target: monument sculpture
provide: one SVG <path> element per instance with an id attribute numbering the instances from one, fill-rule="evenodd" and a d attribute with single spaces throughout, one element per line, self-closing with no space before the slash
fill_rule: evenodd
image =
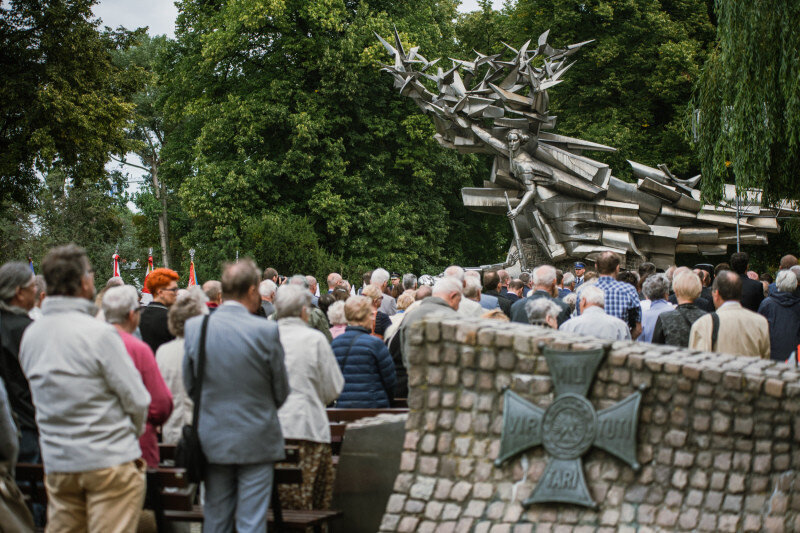
<path id="1" fill-rule="evenodd" d="M 726 185 L 723 202 L 718 206 L 703 204 L 697 185 L 701 178 L 677 179 L 664 164 L 656 168 L 629 161 L 638 183 L 628 183 L 611 175 L 610 167 L 583 154 L 587 152 L 615 152 L 613 147 L 552 133 L 557 119 L 549 114 L 549 89 L 561 83 L 573 63 L 568 59 L 591 40 L 557 49 L 547 43 L 549 31 L 542 34 L 533 48 L 529 40 L 518 50 L 506 45 L 514 56 L 506 61 L 499 56 L 479 54 L 471 61 L 452 59 L 452 67 L 446 70 L 419 54 L 418 46 L 406 52 L 395 29 L 394 46 L 376 34 L 395 62 L 383 69 L 392 74 L 400 94 L 411 98 L 434 121 L 440 145 L 465 153 L 481 153 L 494 155 L 491 175 L 481 188 L 462 188 L 463 204 L 474 211 L 508 215 L 514 234 L 508 261 L 528 270 L 541 260 L 560 265 L 579 259 L 589 259 L 606 250 L 616 252 L 634 262 L 648 260 L 663 268 L 674 263 L 675 253 L 726 254 L 728 244 L 767 244 L 767 234 L 779 231 L 777 216 L 786 213 L 797 214 L 795 206 L 786 202 L 774 208 L 761 207 L 760 190 L 737 191 L 733 185 Z M 435 94 L 426 87 L 426 82 L 437 87 Z"/>

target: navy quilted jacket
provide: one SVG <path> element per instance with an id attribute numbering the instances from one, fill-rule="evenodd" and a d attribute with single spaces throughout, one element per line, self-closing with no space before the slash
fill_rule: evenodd
<path id="1" fill-rule="evenodd" d="M 347 326 L 345 332 L 334 339 L 331 345 L 345 380 L 344 388 L 336 403 L 337 408 L 376 408 L 389 407 L 394 394 L 396 379 L 394 363 L 388 350 L 381 340 L 370 335 L 368 329 L 358 326 Z"/>

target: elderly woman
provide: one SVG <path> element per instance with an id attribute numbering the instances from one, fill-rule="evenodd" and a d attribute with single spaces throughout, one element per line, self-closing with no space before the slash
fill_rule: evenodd
<path id="1" fill-rule="evenodd" d="M 187 294 L 177 298 L 175 302 L 169 310 L 167 317 L 169 332 L 177 338 L 159 346 L 155 358 L 160 371 L 172 394 L 174 406 L 172 414 L 162 427 L 162 443 L 176 445 L 180 439 L 183 426 L 191 423 L 193 412 L 193 403 L 186 391 L 183 383 L 184 327 L 186 321 L 190 318 L 211 312 L 205 303 L 209 300 L 200 287 L 193 287 Z"/>
<path id="2" fill-rule="evenodd" d="M 383 339 L 386 331 L 391 325 L 391 318 L 386 314 L 379 310 L 384 296 L 380 289 L 373 285 L 367 285 L 362 291 L 362 295 L 371 299 L 373 310 L 373 316 L 371 328 L 371 334 L 379 339 Z"/>
<path id="3" fill-rule="evenodd" d="M 538 298 L 533 300 L 529 300 L 525 305 L 525 309 L 528 321 L 532 325 L 547 327 L 554 329 L 558 329 L 558 317 L 561 312 L 561 308 L 552 301 L 546 298 Z"/>
<path id="4" fill-rule="evenodd" d="M 285 361 L 291 393 L 279 410 L 278 414 L 284 438 L 297 441 L 303 482 L 300 486 L 279 486 L 281 500 L 288 509 L 329 509 L 332 498 L 334 475 L 330 442 L 331 436 L 325 406 L 335 400 L 341 392 L 344 385 L 344 379 L 326 337 L 319 331 L 308 326 L 311 301 L 311 293 L 299 285 L 284 285 L 278 289 L 274 303 L 281 343 L 284 349 Z"/>
<path id="5" fill-rule="evenodd" d="M 348 408 L 380 408 L 389 407 L 395 393 L 396 381 L 395 365 L 387 348 L 380 340 L 370 335 L 373 318 L 374 308 L 372 299 L 365 296 L 353 296 L 345 304 L 345 312 L 348 323 L 345 333 L 337 337 L 331 345 L 345 379 L 344 389 L 337 403 L 337 407 Z"/>
<path id="6" fill-rule="evenodd" d="M 778 273 L 776 281 L 776 291 L 760 303 L 758 313 L 767 318 L 769 325 L 771 351 L 770 359 L 780 361 L 786 361 L 793 351 L 797 350 L 800 343 L 800 298 L 794 293 L 798 285 L 798 280 L 795 274 L 789 270 L 783 270 Z"/>
<path id="7" fill-rule="evenodd" d="M 643 308 L 642 317 L 642 332 L 637 340 L 643 342 L 652 342 L 655 325 L 659 315 L 665 312 L 675 309 L 668 301 L 669 295 L 670 283 L 665 274 L 652 274 L 646 278 L 642 285 L 642 289 L 645 296 L 650 303 L 647 309 Z"/>
<path id="8" fill-rule="evenodd" d="M 691 328 L 695 321 L 707 313 L 703 310 L 697 307 L 695 303 L 701 293 L 702 285 L 699 276 L 688 269 L 679 269 L 675 274 L 673 280 L 673 288 L 678 304 L 676 308 L 662 313 L 657 317 L 651 342 L 659 344 L 666 344 L 684 347 L 688 347 Z"/>
<path id="9" fill-rule="evenodd" d="M 331 324 L 330 332 L 333 339 L 335 339 L 345 331 L 347 323 L 344 308 L 345 304 L 344 301 L 338 300 L 329 306 L 327 313 L 328 320 Z"/>
<path id="10" fill-rule="evenodd" d="M 131 286 L 115 286 L 107 290 L 103 297 L 102 305 L 105 321 L 115 326 L 136 368 L 141 375 L 144 385 L 151 397 L 148 413 L 145 432 L 140 436 L 139 441 L 143 458 L 149 467 L 157 468 L 159 464 L 159 453 L 156 428 L 165 422 L 171 414 L 173 406 L 171 394 L 157 366 L 150 347 L 145 343 L 132 335 L 139 325 L 140 311 L 137 290 Z"/>

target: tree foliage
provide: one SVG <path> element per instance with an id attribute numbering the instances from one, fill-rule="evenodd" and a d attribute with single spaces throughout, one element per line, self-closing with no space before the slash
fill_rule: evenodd
<path id="1" fill-rule="evenodd" d="M 435 144 L 431 122 L 395 93 L 390 77 L 379 72 L 379 62 L 387 60 L 372 31 L 388 36 L 394 22 L 404 38 L 434 57 L 456 54 L 454 28 L 455 2 L 345 3 L 340 0 L 224 2 L 218 3 L 184 0 L 180 7 L 171 80 L 165 107 L 168 119 L 177 129 L 164 147 L 164 171 L 172 183 L 179 183 L 181 202 L 196 226 L 183 240 L 185 245 L 253 251 L 262 265 L 283 263 L 282 250 L 291 250 L 301 241 L 305 252 L 314 256 L 301 265 L 340 264 L 351 276 L 378 265 L 400 270 L 434 270 L 454 261 L 472 263 L 498 259 L 507 245 L 507 222 L 468 214 L 461 204 L 459 187 L 480 183 L 489 172 L 481 160 L 448 152 Z M 273 246 L 252 249 L 246 244 L 259 242 L 266 235 Z"/>
<path id="2" fill-rule="evenodd" d="M 704 194 L 712 198 L 718 198 L 726 181 L 735 181 L 739 187 L 762 187 L 768 201 L 783 198 L 800 199 L 796 178 L 800 164 L 800 60 L 797 52 L 800 47 L 800 31 L 796 22 L 800 19 L 800 3 L 794 0 L 778 0 L 767 4 L 729 0 L 716 0 L 718 44 L 706 63 L 696 96 L 700 114 L 697 148 L 702 165 Z"/>
<path id="3" fill-rule="evenodd" d="M 0 84 L 0 199 L 29 204 L 35 196 L 38 183 L 37 172 L 55 170 L 77 182 L 103 179 L 109 153 L 124 151 L 125 143 L 124 126 L 133 108 L 125 96 L 132 90 L 130 78 L 111 64 L 111 51 L 128 45 L 132 36 L 127 32 L 98 32 L 97 21 L 93 21 L 91 10 L 94 0 L 13 0 L 0 7 L 0 68 L 3 74 Z"/>

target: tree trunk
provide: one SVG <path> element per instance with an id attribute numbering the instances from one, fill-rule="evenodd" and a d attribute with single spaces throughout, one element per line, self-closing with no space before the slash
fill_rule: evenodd
<path id="1" fill-rule="evenodd" d="M 161 206 L 161 211 L 158 216 L 159 234 L 164 266 L 168 269 L 170 264 L 168 224 L 166 188 L 163 182 L 159 181 L 158 176 L 158 161 L 153 160 L 151 166 L 151 174 L 153 182 L 155 195 Z"/>

